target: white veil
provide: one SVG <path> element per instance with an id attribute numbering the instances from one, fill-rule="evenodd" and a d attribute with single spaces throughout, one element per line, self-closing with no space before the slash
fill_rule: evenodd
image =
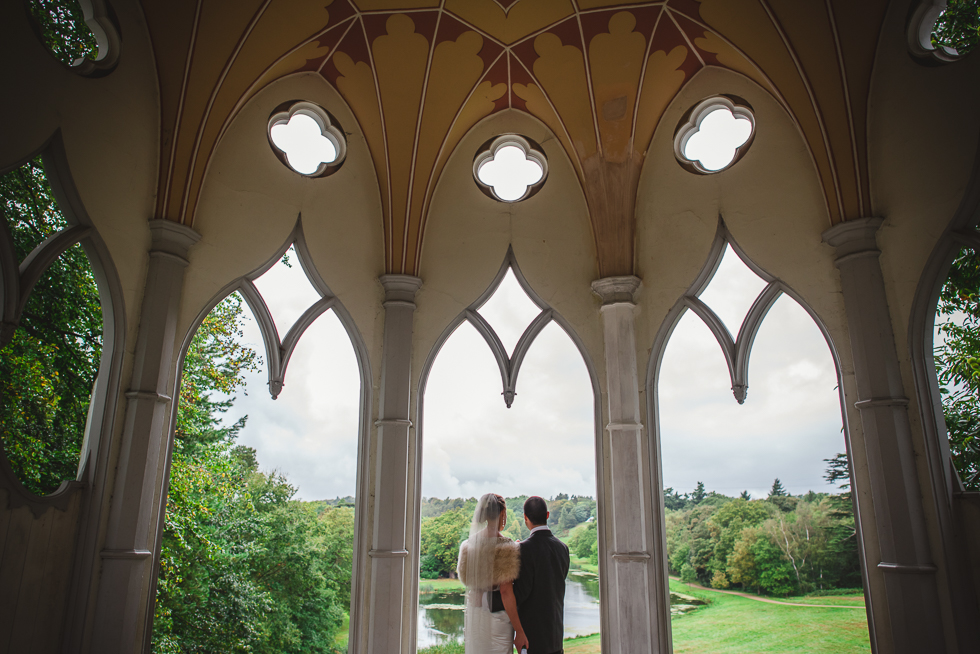
<path id="1" fill-rule="evenodd" d="M 461 546 L 460 561 L 460 576 L 467 589 L 466 594 L 464 640 L 466 654 L 486 654 L 493 651 L 491 639 L 491 606 L 493 591 L 494 569 L 496 548 L 500 540 L 497 531 L 499 516 L 507 508 L 499 506 L 503 499 L 498 495 L 490 493 L 481 497 L 476 507 L 470 528 L 469 537 Z"/>

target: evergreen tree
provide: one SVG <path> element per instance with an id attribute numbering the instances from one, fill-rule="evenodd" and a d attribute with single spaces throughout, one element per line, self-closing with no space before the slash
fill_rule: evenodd
<path id="1" fill-rule="evenodd" d="M 746 500 L 746 501 L 751 500 L 751 496 L 747 490 L 743 490 L 740 494 L 740 498 Z"/>
<path id="2" fill-rule="evenodd" d="M 690 497 L 691 501 L 695 506 L 701 503 L 705 498 L 707 494 L 703 483 L 704 482 L 698 481 L 696 487 L 692 493 Z"/>
<path id="3" fill-rule="evenodd" d="M 779 478 L 776 478 L 773 484 L 769 494 L 769 498 L 778 497 L 785 497 L 788 495 L 783 486 Z"/>

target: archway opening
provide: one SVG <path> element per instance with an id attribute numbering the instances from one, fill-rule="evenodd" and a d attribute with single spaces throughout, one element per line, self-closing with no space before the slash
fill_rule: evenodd
<path id="1" fill-rule="evenodd" d="M 960 250 L 954 258 L 940 294 L 935 316 L 934 333 L 934 356 L 939 385 L 949 454 L 959 482 L 953 485 L 967 491 L 980 491 L 980 362 L 980 309 L 977 304 L 980 293 L 980 257 L 974 249 L 968 247 Z"/>
<path id="2" fill-rule="evenodd" d="M 2 243 L 3 269 L 3 329 L 0 340 L 4 355 L 0 359 L 0 429 L 4 454 L 14 476 L 32 495 L 45 495 L 57 489 L 62 482 L 78 478 L 90 420 L 90 402 L 101 365 L 104 327 L 101 299 L 93 267 L 80 241 L 84 238 L 84 227 L 72 225 L 59 207 L 40 157 L 0 176 L 0 208 L 4 222 Z"/>
<path id="3" fill-rule="evenodd" d="M 488 299 L 469 308 L 480 317 L 461 316 L 451 334 L 437 346 L 438 352 L 423 381 L 424 396 L 419 601 L 416 644 L 420 652 L 462 651 L 464 632 L 464 588 L 455 570 L 461 541 L 467 537 L 477 499 L 485 493 L 500 493 L 507 501 L 507 523 L 501 534 L 517 541 L 530 534 L 523 520 L 523 504 L 529 495 L 541 496 L 549 503 L 549 528 L 570 547 L 571 565 L 565 588 L 565 638 L 586 641 L 598 652 L 599 615 L 594 394 L 591 376 L 579 349 L 560 324 L 550 319 L 551 310 L 524 285 L 519 271 L 511 268 L 501 278 Z M 487 343 L 498 339 L 504 362 L 495 357 Z"/>
<path id="4" fill-rule="evenodd" d="M 822 332 L 806 310 L 785 292 L 779 282 L 751 269 L 727 243 L 713 277 L 689 291 L 682 304 L 691 309 L 680 316 L 662 356 L 657 388 L 673 644 L 678 651 L 739 651 L 738 643 L 763 638 L 781 652 L 799 647 L 816 652 L 869 652 L 870 648 L 849 471 L 835 361 Z"/>
<path id="5" fill-rule="evenodd" d="M 154 651 L 247 651 L 275 653 L 286 651 L 343 651 L 347 647 L 351 609 L 361 378 L 351 338 L 332 307 L 319 315 L 302 331 L 291 330 L 326 296 L 305 275 L 310 263 L 301 260 L 300 248 L 290 247 L 271 268 L 223 300 L 206 316 L 189 345 L 184 362 L 161 555 L 154 626 Z M 300 336 L 294 350 L 287 349 L 291 333 Z"/>

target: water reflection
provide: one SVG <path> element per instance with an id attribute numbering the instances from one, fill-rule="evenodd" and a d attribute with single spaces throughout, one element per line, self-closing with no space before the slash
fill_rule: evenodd
<path id="1" fill-rule="evenodd" d="M 464 591 L 449 592 L 423 593 L 419 596 L 418 632 L 418 647 L 421 648 L 454 640 L 462 641 L 464 626 Z"/>
<path id="2" fill-rule="evenodd" d="M 464 592 L 460 590 L 452 592 L 421 593 L 419 599 L 418 630 L 418 649 L 454 640 L 462 641 L 464 626 Z M 572 568 L 566 581 L 564 638 L 598 633 L 600 628 L 599 605 L 599 583 L 595 574 Z"/>

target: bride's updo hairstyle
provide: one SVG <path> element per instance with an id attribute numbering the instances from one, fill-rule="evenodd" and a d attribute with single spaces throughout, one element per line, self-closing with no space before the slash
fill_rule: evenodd
<path id="1" fill-rule="evenodd" d="M 494 493 L 488 493 L 481 497 L 479 503 L 478 522 L 487 522 L 491 524 L 496 524 L 501 513 L 506 511 L 506 504 L 503 497 Z"/>

